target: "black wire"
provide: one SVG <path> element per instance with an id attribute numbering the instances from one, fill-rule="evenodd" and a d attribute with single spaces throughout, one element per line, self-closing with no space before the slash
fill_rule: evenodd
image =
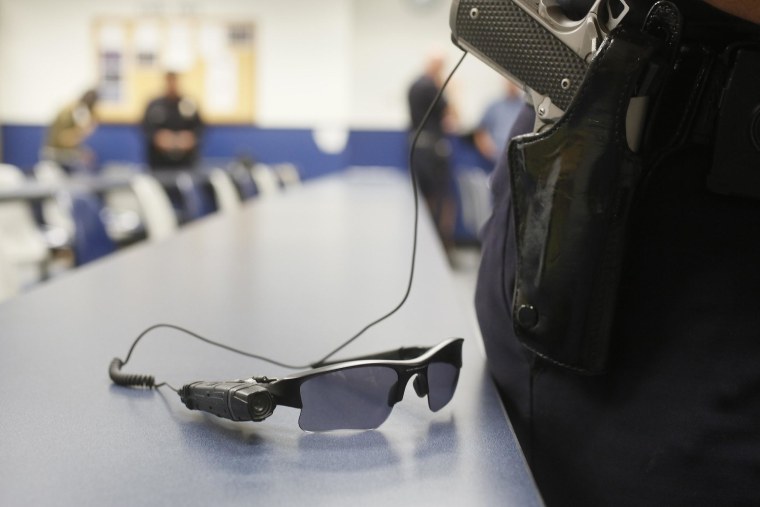
<path id="1" fill-rule="evenodd" d="M 208 344 L 248 357 L 256 359 L 288 369 L 298 370 L 319 366 L 361 336 L 370 329 L 389 318 L 401 309 L 409 298 L 413 284 L 416 263 L 418 243 L 419 209 L 419 192 L 414 161 L 414 156 L 418 140 L 432 113 L 448 84 L 468 53 L 465 51 L 451 71 L 428 108 L 413 136 L 409 151 L 408 160 L 414 200 L 414 219 L 411 263 L 408 282 L 405 292 L 400 301 L 389 311 L 365 326 L 347 340 L 316 362 L 304 365 L 294 365 L 282 362 L 263 356 L 243 351 L 209 339 L 189 330 L 176 325 L 163 323 L 153 325 L 142 331 L 132 344 L 126 357 L 122 364 L 125 365 L 129 360 L 136 346 L 141 339 L 150 332 L 158 328 L 170 328 L 184 333 Z M 176 392 L 179 391 L 165 382 L 154 385 L 156 388 L 166 386 Z"/>
<path id="2" fill-rule="evenodd" d="M 156 384 L 153 387 L 157 389 L 165 386 L 169 388 L 176 393 L 179 394 L 179 390 L 173 387 L 173 386 L 166 382 L 160 382 L 162 383 Z"/>
<path id="3" fill-rule="evenodd" d="M 413 189 L 414 203 L 414 220 L 411 265 L 407 287 L 401 301 L 391 310 L 379 318 L 368 324 L 353 336 L 312 365 L 316 367 L 330 358 L 361 336 L 368 330 L 392 316 L 406 303 L 411 292 L 414 278 L 418 243 L 419 201 L 419 192 L 414 163 L 414 156 L 418 140 L 432 112 L 438 103 L 449 82 L 467 55 L 465 50 L 460 59 L 451 71 L 428 108 L 414 134 L 410 147 L 408 155 L 410 176 Z"/>
<path id="4" fill-rule="evenodd" d="M 215 341 L 180 326 L 164 323 L 160 323 L 151 326 L 140 333 L 133 343 L 123 363 L 125 365 L 129 360 L 135 348 L 141 339 L 153 330 L 160 328 L 169 328 L 186 334 L 208 344 L 227 350 L 231 352 L 263 361 L 289 369 L 304 369 L 310 367 L 310 365 L 293 365 L 277 361 L 266 357 L 241 350 Z"/>

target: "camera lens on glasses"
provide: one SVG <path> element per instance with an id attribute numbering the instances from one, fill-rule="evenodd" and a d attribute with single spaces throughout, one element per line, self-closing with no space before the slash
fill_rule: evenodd
<path id="1" fill-rule="evenodd" d="M 253 421 L 261 421 L 272 415 L 275 407 L 275 403 L 271 394 L 265 388 L 260 388 L 248 395 L 248 411 Z"/>

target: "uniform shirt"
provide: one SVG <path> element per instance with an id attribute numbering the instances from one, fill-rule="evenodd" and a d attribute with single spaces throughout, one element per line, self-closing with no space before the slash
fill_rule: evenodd
<path id="1" fill-rule="evenodd" d="M 86 136 L 90 132 L 94 126 L 95 120 L 94 116 L 86 106 L 78 101 L 67 106 L 58 114 L 49 128 L 47 137 L 46 146 L 57 149 L 74 149 L 79 147 Z M 65 135 L 67 132 L 74 135 Z"/>
<path id="2" fill-rule="evenodd" d="M 153 168 L 190 168 L 196 164 L 198 157 L 199 140 L 203 130 L 203 123 L 199 115 L 197 107 L 194 102 L 186 98 L 176 98 L 162 97 L 150 102 L 146 109 L 143 121 L 143 128 L 146 138 L 148 163 Z M 166 152 L 154 144 L 154 136 L 161 128 L 177 132 L 185 130 L 193 132 L 196 138 L 196 143 L 194 148 L 188 151 L 171 150 Z"/>
<path id="3" fill-rule="evenodd" d="M 439 90 L 438 86 L 432 78 L 424 74 L 414 82 L 410 88 L 408 95 L 408 100 L 411 119 L 411 130 L 415 131 L 421 123 L 427 110 L 430 106 Z M 425 126 L 425 131 L 440 135 L 444 135 L 443 121 L 447 105 L 445 97 L 441 98 L 432 112 Z"/>
<path id="4" fill-rule="evenodd" d="M 482 130 L 486 132 L 499 152 L 504 149 L 509 138 L 510 132 L 515 121 L 523 106 L 523 100 L 519 98 L 510 98 L 504 97 L 490 104 L 487 108 L 478 126 L 478 130 Z"/>

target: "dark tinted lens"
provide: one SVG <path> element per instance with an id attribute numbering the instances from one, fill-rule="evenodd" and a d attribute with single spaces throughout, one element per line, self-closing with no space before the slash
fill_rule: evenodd
<path id="1" fill-rule="evenodd" d="M 377 366 L 369 366 L 346 369 L 313 377 L 302 383 L 300 390 L 302 405 L 299 426 L 305 431 L 325 431 L 339 429 L 370 429 L 377 428 L 386 420 L 392 409 L 389 403 L 389 396 L 398 379 L 397 374 L 392 368 Z"/>
<path id="2" fill-rule="evenodd" d="M 427 371 L 428 389 L 428 400 L 429 408 L 433 411 L 438 411 L 447 404 L 453 397 L 457 384 L 459 373 L 459 368 L 449 363 L 433 362 L 429 364 Z"/>

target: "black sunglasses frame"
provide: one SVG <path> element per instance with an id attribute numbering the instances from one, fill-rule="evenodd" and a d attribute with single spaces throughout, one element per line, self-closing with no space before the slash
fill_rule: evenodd
<path id="1" fill-rule="evenodd" d="M 460 369 L 462 365 L 461 351 L 463 342 L 463 338 L 454 338 L 445 341 L 438 345 L 430 348 L 418 347 L 401 348 L 396 350 L 330 362 L 312 370 L 297 373 L 274 381 L 266 385 L 267 390 L 273 395 L 275 402 L 279 405 L 295 408 L 303 408 L 301 397 L 301 385 L 315 376 L 337 372 L 343 370 L 371 366 L 380 366 L 393 369 L 398 374 L 398 380 L 388 400 L 390 407 L 402 400 L 407 383 L 414 375 L 418 375 L 425 379 L 424 383 L 415 383 L 415 390 L 420 397 L 427 395 L 427 386 L 426 377 L 428 365 L 433 362 L 440 362 L 450 364 Z"/>
<path id="2" fill-rule="evenodd" d="M 196 382 L 183 386 L 178 393 L 187 408 L 211 413 L 217 416 L 237 421 L 261 421 L 270 416 L 278 405 L 302 409 L 301 386 L 306 382 L 316 377 L 349 369 L 365 367 L 383 367 L 395 370 L 398 379 L 390 392 L 388 403 L 390 408 L 403 399 L 404 392 L 409 380 L 415 375 L 414 388 L 419 397 L 429 395 L 427 379 L 428 366 L 432 363 L 444 363 L 457 367 L 457 379 L 462 366 L 462 338 L 452 338 L 430 348 L 420 347 L 401 348 L 396 350 L 325 363 L 318 367 L 281 378 L 253 377 L 249 379 L 224 382 Z"/>

